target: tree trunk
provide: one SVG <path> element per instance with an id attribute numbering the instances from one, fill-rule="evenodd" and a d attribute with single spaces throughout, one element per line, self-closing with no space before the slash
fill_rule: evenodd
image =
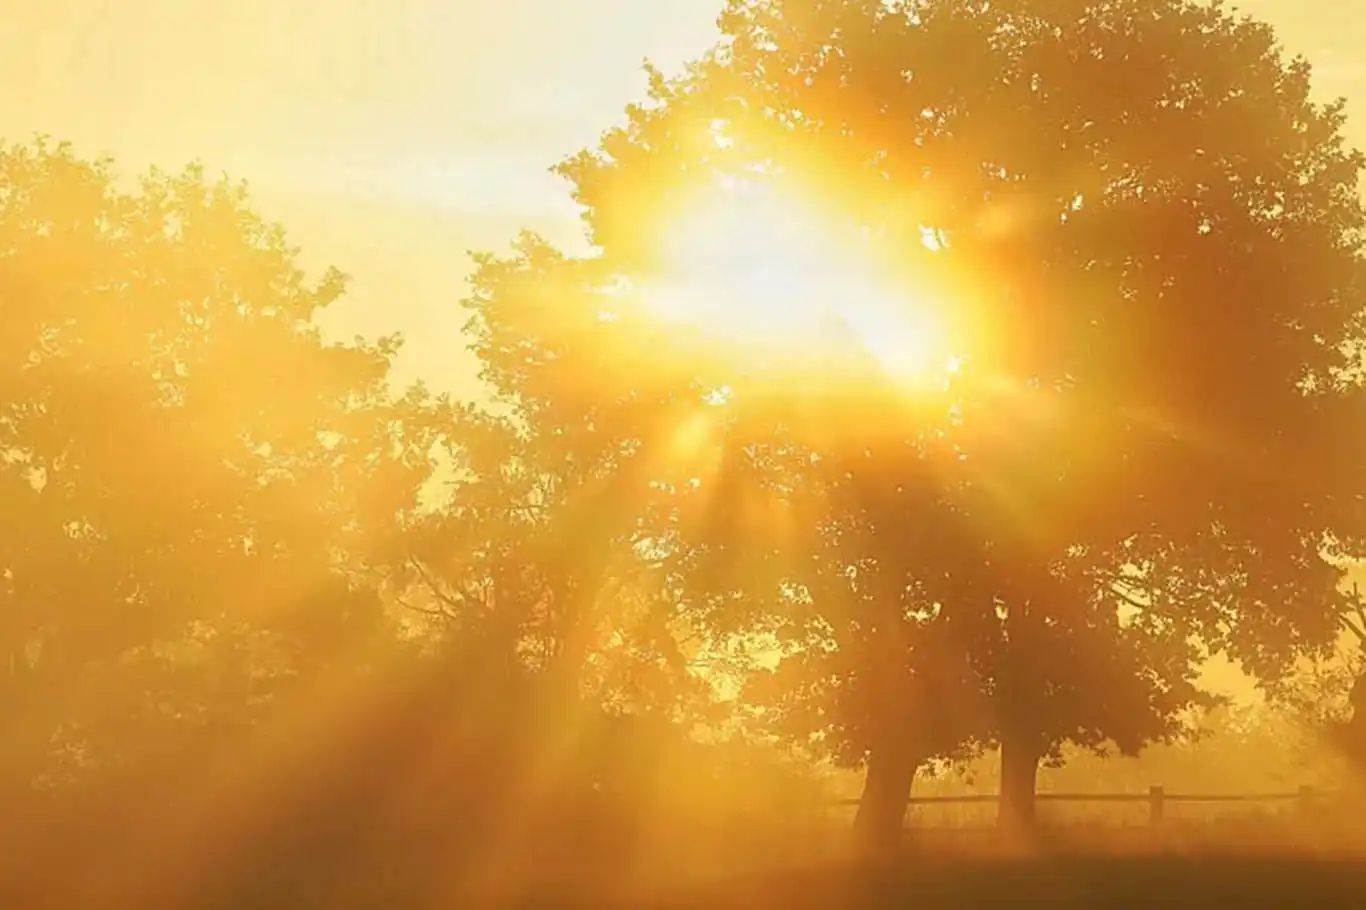
<path id="1" fill-rule="evenodd" d="M 1038 764 L 1044 753 L 1030 736 L 1013 732 L 1002 736 L 1000 763 L 1000 798 L 998 806 L 998 825 L 1006 831 L 1023 836 L 1031 835 L 1036 825 L 1035 799 Z"/>
<path id="2" fill-rule="evenodd" d="M 890 748 L 875 749 L 870 753 L 864 786 L 855 817 L 855 835 L 861 849 L 868 854 L 885 854 L 894 851 L 900 844 L 904 831 L 905 812 L 913 780 L 920 763 L 910 750 Z"/>
<path id="3" fill-rule="evenodd" d="M 1366 768 L 1366 669 L 1354 681 L 1349 694 L 1350 717 L 1337 728 L 1337 736 L 1339 747 L 1352 766 L 1358 770 Z"/>

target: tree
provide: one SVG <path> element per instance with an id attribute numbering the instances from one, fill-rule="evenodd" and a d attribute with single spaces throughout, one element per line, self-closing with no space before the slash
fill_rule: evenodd
<path id="1" fill-rule="evenodd" d="M 508 255 L 479 255 L 465 307 L 471 316 L 466 335 L 482 370 L 490 401 L 454 411 L 444 430 L 454 476 L 445 502 L 406 536 L 407 556 L 388 581 L 405 603 L 432 616 L 442 637 L 449 711 L 464 717 L 468 761 L 492 772 L 476 788 L 487 812 L 516 811 L 517 818 L 494 818 L 489 822 L 537 827 L 569 804 L 593 803 L 621 788 L 599 780 L 596 767 L 616 733 L 633 727 L 629 715 L 646 715 L 686 731 L 706 713 L 709 689 L 693 671 L 676 626 L 677 596 L 665 583 L 642 520 L 656 499 L 660 451 L 674 443 L 687 405 L 658 373 L 645 370 L 639 343 L 651 328 L 599 320 L 605 301 L 596 264 L 563 256 L 532 235 L 523 235 Z"/>
<path id="2" fill-rule="evenodd" d="M 1366 604 L 1362 601 L 1358 585 L 1354 581 L 1340 615 L 1341 637 L 1348 646 L 1338 648 L 1335 653 L 1308 662 L 1301 672 L 1282 681 L 1275 693 L 1278 702 L 1286 702 L 1319 737 L 1318 745 L 1329 744 L 1356 772 L 1366 765 L 1366 674 L 1362 667 L 1363 647 L 1366 643 Z"/>
<path id="3" fill-rule="evenodd" d="M 602 613 L 638 601 L 667 610 L 666 597 L 646 579 L 651 568 L 638 521 L 658 474 L 660 448 L 669 445 L 691 405 L 673 399 L 668 380 L 643 368 L 647 357 L 635 345 L 649 342 L 643 326 L 612 324 L 602 318 L 598 264 L 562 256 L 536 237 L 525 234 L 508 257 L 481 255 L 471 282 L 475 292 L 463 303 L 472 315 L 467 331 L 493 403 L 488 407 L 468 408 L 449 426 L 456 476 L 448 507 L 435 517 L 409 566 L 455 620 L 473 629 L 498 627 L 505 655 L 520 652 L 532 668 L 554 677 L 567 695 L 580 690 L 589 655 L 622 616 Z M 646 608 L 640 622 L 658 625 L 659 617 Z M 662 647 L 665 637 L 650 633 L 651 648 Z"/>
<path id="4" fill-rule="evenodd" d="M 255 216 L 244 185 L 207 181 L 197 166 L 175 175 L 154 171 L 125 191 L 108 161 L 81 160 L 69 147 L 44 142 L 0 147 L 0 523 L 0 653 L 5 654 L 0 694 L 6 725 L 5 784 L 25 789 L 38 778 L 76 769 L 221 753 L 262 717 L 263 705 L 301 704 L 326 675 L 379 668 L 385 620 L 369 568 L 390 554 L 428 473 L 433 406 L 420 389 L 394 400 L 385 382 L 398 340 L 343 345 L 324 342 L 311 320 L 344 292 L 345 276 L 332 270 L 315 283 L 305 280 L 281 228 Z M 166 784 L 167 767 L 144 765 L 154 786 Z M 176 771 L 206 775 L 211 770 L 186 757 Z"/>
<path id="5" fill-rule="evenodd" d="M 972 627 L 991 631 L 971 647 L 993 704 L 991 724 L 1003 744 L 1004 819 L 1028 824 L 1037 762 L 1061 738 L 1114 738 L 1132 745 L 1167 729 L 1194 697 L 1191 641 L 1228 654 L 1265 681 L 1285 673 L 1296 654 L 1329 646 L 1342 604 L 1325 551 L 1359 552 L 1362 541 L 1359 359 L 1362 207 L 1356 192 L 1363 157 L 1342 142 L 1343 105 L 1311 102 L 1308 63 L 1285 60 L 1268 26 L 1187 0 L 1011 0 L 1005 3 L 735 0 L 722 16 L 723 44 L 673 83 L 654 74 L 649 103 L 628 110 L 628 122 L 562 168 L 574 184 L 601 272 L 647 276 L 654 262 L 650 229 L 712 174 L 759 160 L 859 223 L 874 226 L 905 268 L 953 291 L 951 319 L 970 334 L 969 356 L 947 399 L 956 418 L 941 432 L 959 458 L 934 464 L 962 534 L 935 551 L 946 609 L 979 618 Z M 1096 648 L 1120 656 L 1140 684 L 1119 705 L 1106 702 L 1124 676 L 1057 659 Z M 712 140 L 718 122 L 729 141 Z"/>

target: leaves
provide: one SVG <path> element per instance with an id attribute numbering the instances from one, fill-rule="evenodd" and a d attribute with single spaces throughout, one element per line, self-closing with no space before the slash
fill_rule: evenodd
<path id="1" fill-rule="evenodd" d="M 359 572 L 400 532 L 427 472 L 428 401 L 418 392 L 393 402 L 385 387 L 393 343 L 339 347 L 324 343 L 310 319 L 344 289 L 339 272 L 307 283 L 281 230 L 254 215 L 242 185 L 206 182 L 201 169 L 146 175 L 133 193 L 122 190 L 108 162 L 83 162 L 68 147 L 40 144 L 0 148 L 0 390 L 0 451 L 5 452 L 0 557 L 6 579 L 0 649 L 27 671 L 0 686 L 7 710 L 52 729 L 104 726 L 94 693 L 118 680 L 124 658 L 174 645 L 199 627 L 234 629 L 244 622 L 263 634 L 284 635 L 325 663 L 339 659 L 344 638 L 367 635 L 374 615 L 348 620 L 344 602 L 361 596 L 340 572 Z"/>
<path id="2" fill-rule="evenodd" d="M 562 493 L 590 483 L 619 484 L 619 524 L 591 526 L 622 553 L 648 539 L 691 625 L 723 651 L 727 641 L 775 641 L 777 666 L 754 692 L 787 736 L 819 739 L 853 762 L 886 724 L 918 728 L 942 750 L 1025 722 L 1050 741 L 1117 742 L 1125 751 L 1172 733 L 1200 695 L 1193 684 L 1202 648 L 1224 651 L 1269 682 L 1336 635 L 1338 571 L 1322 560 L 1325 538 L 1359 540 L 1361 392 L 1339 381 L 1355 356 L 1339 342 L 1356 334 L 1363 209 L 1354 190 L 1364 159 L 1341 140 L 1342 108 L 1312 102 L 1306 64 L 1285 60 L 1266 26 L 1185 0 L 991 3 L 737 0 L 723 14 L 724 42 L 675 81 L 654 77 L 649 103 L 561 168 L 582 207 L 595 255 L 575 261 L 527 238 L 510 260 L 482 259 L 470 307 L 485 376 L 524 434 L 518 460 Z M 651 231 L 699 182 L 749 163 L 781 172 L 878 234 L 905 264 L 958 289 L 952 318 L 977 329 L 969 360 L 938 407 L 906 406 L 871 385 L 849 399 L 788 401 L 747 391 L 738 368 L 633 323 L 618 288 L 652 270 Z M 659 428 L 704 420 L 705 455 L 683 465 Z M 722 386 L 740 392 L 709 413 L 696 399 Z M 718 122 L 731 142 L 708 140 Z M 940 239 L 927 253 L 922 229 Z M 578 524 L 574 548 L 590 546 Z"/>

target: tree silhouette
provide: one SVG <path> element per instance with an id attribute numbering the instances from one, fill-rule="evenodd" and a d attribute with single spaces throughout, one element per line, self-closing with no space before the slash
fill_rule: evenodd
<path id="1" fill-rule="evenodd" d="M 1029 824 L 1036 764 L 1061 738 L 1112 738 L 1130 747 L 1163 731 L 1191 699 L 1192 642 L 1227 653 L 1264 681 L 1285 673 L 1296 653 L 1328 647 L 1343 603 L 1326 551 L 1360 552 L 1359 360 L 1362 209 L 1355 190 L 1363 159 L 1342 141 L 1343 105 L 1311 102 L 1309 65 L 1285 60 L 1269 27 L 1213 6 L 1178 0 L 1018 0 L 1004 3 L 736 0 L 722 16 L 723 44 L 674 83 L 654 75 L 649 102 L 628 111 L 628 123 L 564 166 L 583 208 L 599 274 L 646 274 L 654 262 L 648 229 L 714 173 L 759 158 L 769 171 L 792 175 L 860 223 L 878 226 L 909 272 L 921 269 L 963 289 L 951 318 L 977 329 L 969 360 L 948 394 L 958 416 L 942 434 L 959 458 L 938 463 L 941 493 L 964 531 L 934 549 L 944 607 L 989 630 L 970 648 L 992 701 L 992 726 L 1003 747 L 1003 819 Z M 709 142 L 703 125 L 726 122 L 729 144 Z M 914 478 L 923 459 L 907 457 L 904 477 Z M 909 424 L 904 440 L 921 436 L 926 424 Z M 1074 660 L 1091 652 L 1123 659 Z M 926 252 L 922 228 L 939 241 Z"/>
<path id="2" fill-rule="evenodd" d="M 397 339 L 337 346 L 323 341 L 311 319 L 343 294 L 345 276 L 331 270 L 317 284 L 306 281 L 280 228 L 254 215 L 244 185 L 206 181 L 199 167 L 174 175 L 153 170 L 127 191 L 107 161 L 83 161 L 66 146 L 41 142 L 0 147 L 0 464 L 0 637 L 5 792 L 24 791 L 35 782 L 133 767 L 153 789 L 192 771 L 206 788 L 214 766 L 266 717 L 314 698 L 324 676 L 372 671 L 382 662 L 386 621 L 369 569 L 389 555 L 430 469 L 426 446 L 434 415 L 421 390 L 394 401 L 385 382 Z"/>
<path id="3" fill-rule="evenodd" d="M 563 256 L 528 234 L 506 256 L 480 255 L 464 305 L 471 318 L 466 333 L 492 400 L 457 410 L 444 429 L 453 471 L 447 501 L 405 535 L 406 558 L 389 580 L 406 604 L 432 615 L 443 644 L 441 658 L 464 683 L 447 686 L 448 697 L 470 721 L 466 746 L 496 773 L 479 777 L 476 796 L 487 797 L 491 825 L 513 825 L 530 837 L 559 814 L 597 805 L 598 817 L 583 819 L 579 836 L 611 825 L 607 816 L 647 814 L 651 801 L 626 799 L 628 777 L 650 778 L 650 767 L 634 768 L 619 752 L 635 748 L 644 767 L 657 760 L 657 745 L 637 741 L 666 736 L 634 714 L 673 724 L 703 718 L 708 688 L 691 670 L 674 624 L 678 605 L 642 532 L 642 516 L 650 506 L 660 447 L 677 429 L 680 407 L 647 396 L 663 383 L 621 334 L 628 329 L 596 319 L 594 265 Z"/>
<path id="4" fill-rule="evenodd" d="M 467 408 L 449 428 L 457 475 L 448 509 L 433 518 L 409 566 L 460 623 L 501 629 L 505 653 L 520 651 L 529 667 L 554 677 L 567 693 L 584 685 L 585 662 L 604 632 L 617 631 L 613 617 L 596 611 L 617 609 L 633 598 L 660 601 L 657 585 L 646 580 L 652 562 L 641 554 L 638 518 L 657 472 L 657 448 L 676 428 L 680 408 L 650 394 L 664 382 L 645 369 L 646 359 L 617 337 L 594 313 L 595 265 L 564 257 L 528 234 L 508 257 L 480 256 L 466 307 L 472 316 L 467 330 L 493 400 L 492 408 Z M 611 377 L 595 375 L 616 358 Z"/>

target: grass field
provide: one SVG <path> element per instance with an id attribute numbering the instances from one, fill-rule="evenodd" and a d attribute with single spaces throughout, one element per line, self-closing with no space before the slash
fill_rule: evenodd
<path id="1" fill-rule="evenodd" d="M 924 910 L 1025 906 L 1068 908 L 1160 907 L 1220 910 L 1225 907 L 1366 908 L 1366 835 L 1353 812 L 1337 806 L 1330 811 L 1232 819 L 1222 822 L 1173 821 L 1157 825 L 1046 825 L 1030 843 L 1004 841 L 991 826 L 911 828 L 902 849 L 875 862 L 855 857 L 846 824 L 815 824 L 803 830 L 750 827 L 691 831 L 661 826 L 606 838 L 575 830 L 498 845 L 491 836 L 440 843 L 375 834 L 307 844 L 287 838 L 199 843 L 189 852 L 126 843 L 123 853 L 56 844 L 9 871 L 42 871 L 12 880 L 0 908 L 99 908 L 103 910 L 450 910 L 469 907 L 815 908 L 912 907 Z"/>
<path id="2" fill-rule="evenodd" d="M 681 876 L 674 883 L 646 885 L 578 875 L 557 876 L 481 888 L 433 886 L 415 893 L 400 882 L 340 884 L 320 891 L 309 887 L 250 888 L 214 906 L 255 910 L 266 907 L 342 910 L 378 908 L 548 907 L 761 908 L 856 908 L 910 907 L 937 910 L 999 906 L 1041 906 L 1065 908 L 1161 907 L 1210 909 L 1254 906 L 1295 908 L 1366 907 L 1366 863 L 1354 858 L 1283 854 L 1188 854 L 1064 855 L 1046 857 L 952 856 L 912 859 L 879 866 L 818 862 L 751 874 L 731 873 L 708 877 Z"/>
<path id="3" fill-rule="evenodd" d="M 821 864 L 749 875 L 732 874 L 665 885 L 645 886 L 581 876 L 536 876 L 521 882 L 475 887 L 430 876 L 419 878 L 294 876 L 286 869 L 164 901 L 149 893 L 105 892 L 93 882 L 78 890 L 14 895 L 6 907 L 63 907 L 232 910 L 453 910 L 470 907 L 534 907 L 779 908 L 910 907 L 939 910 L 993 906 L 1217 908 L 1250 906 L 1359 908 L 1366 906 L 1366 864 L 1356 859 L 1297 856 L 1114 856 L 920 861 L 879 868 Z"/>

